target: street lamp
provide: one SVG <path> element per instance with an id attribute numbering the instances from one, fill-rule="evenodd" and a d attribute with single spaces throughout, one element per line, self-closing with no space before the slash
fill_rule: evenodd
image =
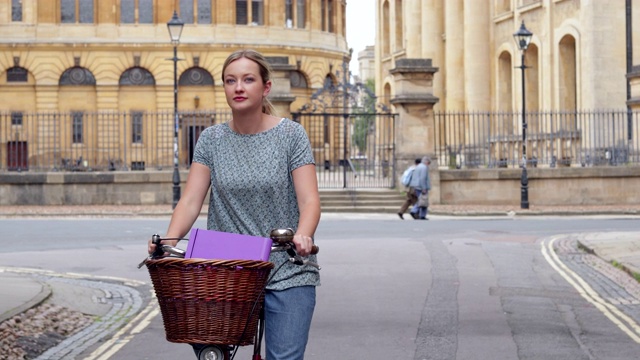
<path id="1" fill-rule="evenodd" d="M 513 36 L 521 53 L 521 65 L 520 67 L 522 75 L 522 164 L 521 187 L 521 209 L 529 209 L 528 192 L 528 178 L 526 166 L 527 165 L 526 150 L 526 138 L 527 124 L 525 110 L 526 112 L 525 93 L 525 53 L 530 43 L 533 34 L 528 30 L 526 28 L 523 20 L 521 26 L 519 29 Z"/>
<path id="2" fill-rule="evenodd" d="M 179 123 L 178 108 L 178 93 L 177 70 L 177 62 L 180 60 L 177 56 L 177 46 L 180 40 L 181 34 L 185 23 L 179 18 L 175 9 L 173 15 L 167 26 L 173 47 L 173 58 L 168 60 L 172 60 L 174 64 L 174 146 L 174 161 L 173 184 L 173 197 L 172 208 L 175 209 L 180 198 L 180 184 L 178 138 Z"/>

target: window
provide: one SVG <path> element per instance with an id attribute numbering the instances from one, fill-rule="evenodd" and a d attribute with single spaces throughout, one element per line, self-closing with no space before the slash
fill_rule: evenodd
<path id="1" fill-rule="evenodd" d="M 134 67 L 124 71 L 119 80 L 119 85 L 123 85 L 127 86 L 129 85 L 136 86 L 151 85 L 155 85 L 155 80 L 152 74 L 147 70 L 143 68 L 139 67 Z"/>
<path id="2" fill-rule="evenodd" d="M 186 24 L 193 24 L 194 22 L 194 5 L 193 0 L 182 0 L 179 5 L 180 11 L 180 17 L 182 21 Z"/>
<path id="3" fill-rule="evenodd" d="M 334 26 L 334 4 L 333 0 L 327 0 L 327 8 L 328 30 L 329 32 L 333 32 L 335 31 Z"/>
<path id="4" fill-rule="evenodd" d="M 132 137 L 132 143 L 137 144 L 143 144 L 143 117 L 144 113 L 140 111 L 131 111 Z"/>
<path id="5" fill-rule="evenodd" d="M 192 86 L 214 86 L 214 81 L 212 75 L 206 70 L 202 68 L 198 67 L 193 67 L 183 72 L 179 79 L 178 85 L 184 86 L 182 85 Z"/>
<path id="6" fill-rule="evenodd" d="M 250 1 L 248 0 L 236 0 L 236 24 L 239 24 L 243 25 L 247 24 L 247 1 Z"/>
<path id="7" fill-rule="evenodd" d="M 212 22 L 211 11 L 211 0 L 198 0 L 197 3 L 197 20 L 198 24 L 211 24 Z"/>
<path id="8" fill-rule="evenodd" d="M 264 0 L 236 0 L 236 24 L 241 25 L 264 25 Z M 248 11 L 250 6 L 251 12 Z"/>
<path id="9" fill-rule="evenodd" d="M 334 0 L 321 0 L 321 13 L 322 29 L 323 31 L 334 32 Z"/>
<path id="10" fill-rule="evenodd" d="M 17 112 L 13 111 L 15 112 L 11 112 L 11 125 L 16 125 L 18 126 L 23 125 L 23 113 L 21 112 Z"/>
<path id="11" fill-rule="evenodd" d="M 121 0 L 120 7 L 120 24 L 153 24 L 153 0 Z"/>
<path id="12" fill-rule="evenodd" d="M 14 82 L 27 82 L 28 80 L 28 72 L 27 70 L 23 68 L 18 66 L 13 66 L 15 67 L 10 68 L 6 71 L 7 79 L 7 83 Z"/>
<path id="13" fill-rule="evenodd" d="M 306 0 L 286 0 L 285 7 L 285 26 L 288 28 L 293 28 L 294 26 L 297 28 L 305 28 Z"/>
<path id="14" fill-rule="evenodd" d="M 60 0 L 61 23 L 94 23 L 94 0 Z"/>
<path id="15" fill-rule="evenodd" d="M 65 70 L 61 76 L 59 81 L 59 85 L 96 85 L 96 81 L 94 76 L 89 70 L 78 66 L 76 66 L 69 69 Z"/>
<path id="16" fill-rule="evenodd" d="M 184 22 L 186 24 L 193 24 L 195 20 L 199 24 L 212 24 L 211 11 L 211 0 L 181 0 L 180 3 L 180 17 Z"/>
<path id="17" fill-rule="evenodd" d="M 307 82 L 305 77 L 301 72 L 297 71 L 292 71 L 290 74 L 290 86 L 293 88 L 306 88 L 308 87 Z"/>
<path id="18" fill-rule="evenodd" d="M 262 0 L 251 0 L 252 9 L 252 13 L 251 24 L 254 25 L 264 25 L 264 1 Z"/>
<path id="19" fill-rule="evenodd" d="M 71 112 L 72 120 L 72 144 L 83 144 L 83 112 Z"/>
<path id="20" fill-rule="evenodd" d="M 21 22 L 22 20 L 22 0 L 12 0 L 12 21 L 17 22 Z"/>

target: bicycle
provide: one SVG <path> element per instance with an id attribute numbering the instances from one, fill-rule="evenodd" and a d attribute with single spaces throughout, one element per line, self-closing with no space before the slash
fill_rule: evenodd
<path id="1" fill-rule="evenodd" d="M 160 305 L 168 341 L 200 344 L 194 348 L 199 360 L 233 360 L 240 347 L 253 344 L 253 353 L 252 360 L 262 360 L 261 345 L 264 332 L 264 314 L 262 309 L 266 285 L 286 262 L 282 263 L 269 277 L 265 276 L 275 267 L 271 262 L 241 260 L 211 261 L 196 259 L 185 259 L 185 250 L 169 245 L 162 244 L 162 240 L 187 240 L 189 239 L 162 238 L 156 234 L 151 238 L 156 247 L 155 251 L 139 264 L 139 268 L 146 264 L 149 269 Z M 189 273 L 211 270 L 216 271 L 216 276 L 205 276 L 206 283 L 226 281 L 218 278 L 227 278 L 220 273 L 254 273 L 246 276 L 251 279 L 248 285 L 247 296 L 228 306 L 212 305 L 213 310 L 205 304 L 208 300 L 199 295 L 197 301 L 183 304 L 176 297 L 180 297 L 171 288 L 165 302 L 160 300 L 165 291 L 167 272 L 175 271 L 176 266 L 181 266 L 183 271 L 179 271 L 179 279 L 174 277 L 175 281 L 180 281 Z M 269 233 L 272 244 L 271 251 L 285 251 L 289 257 L 287 261 L 300 266 L 312 266 L 320 270 L 319 265 L 297 254 L 293 241 L 294 231 L 289 228 L 284 229 L 274 229 Z M 184 318 L 192 318 L 202 313 L 192 309 L 194 306 L 206 307 L 205 315 L 222 324 L 212 330 L 208 325 L 207 318 L 199 320 L 196 325 L 203 328 L 202 332 L 206 334 L 199 338 L 200 334 L 195 335 L 191 328 L 186 336 L 176 327 L 183 323 Z M 227 319 L 229 312 L 244 315 L 247 319 Z M 224 307 L 223 315 L 215 316 L 208 315 L 217 311 L 216 307 Z M 240 297 L 236 288 L 229 290 L 221 290 L 221 292 L 233 294 Z M 246 282 L 241 286 L 235 278 L 232 286 L 245 288 Z M 319 248 L 314 244 L 310 254 L 318 254 Z M 161 264 L 167 267 L 163 270 L 155 269 Z M 190 285 L 197 291 L 200 286 Z M 217 331 L 226 335 L 218 336 Z M 190 280 L 184 280 L 190 284 Z"/>

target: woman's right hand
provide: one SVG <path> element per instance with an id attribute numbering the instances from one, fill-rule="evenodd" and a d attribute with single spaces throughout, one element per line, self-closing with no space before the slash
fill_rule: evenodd
<path id="1" fill-rule="evenodd" d="M 148 240 L 148 254 L 153 254 L 156 250 L 157 246 L 153 241 L 153 236 L 152 238 Z M 164 245 L 170 245 L 175 247 L 179 241 L 175 240 L 161 240 L 160 243 Z"/>

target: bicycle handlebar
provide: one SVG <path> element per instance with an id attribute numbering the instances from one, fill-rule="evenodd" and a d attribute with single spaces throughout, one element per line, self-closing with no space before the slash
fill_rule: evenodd
<path id="1" fill-rule="evenodd" d="M 286 251 L 290 257 L 289 261 L 297 265 L 309 265 L 320 269 L 319 265 L 306 259 L 299 255 L 295 249 L 295 244 L 293 243 L 294 231 L 290 228 L 284 229 L 273 229 L 270 233 L 270 237 L 273 242 L 272 251 Z M 157 233 L 152 236 L 152 243 L 156 245 L 154 252 L 152 253 L 138 265 L 138 269 L 142 267 L 148 259 L 156 259 L 164 257 L 165 253 L 169 253 L 169 256 L 184 258 L 186 251 L 174 246 L 161 244 L 163 240 L 184 240 L 179 238 L 162 238 Z M 319 247 L 313 244 L 310 253 L 311 254 L 317 254 L 319 251 Z"/>

